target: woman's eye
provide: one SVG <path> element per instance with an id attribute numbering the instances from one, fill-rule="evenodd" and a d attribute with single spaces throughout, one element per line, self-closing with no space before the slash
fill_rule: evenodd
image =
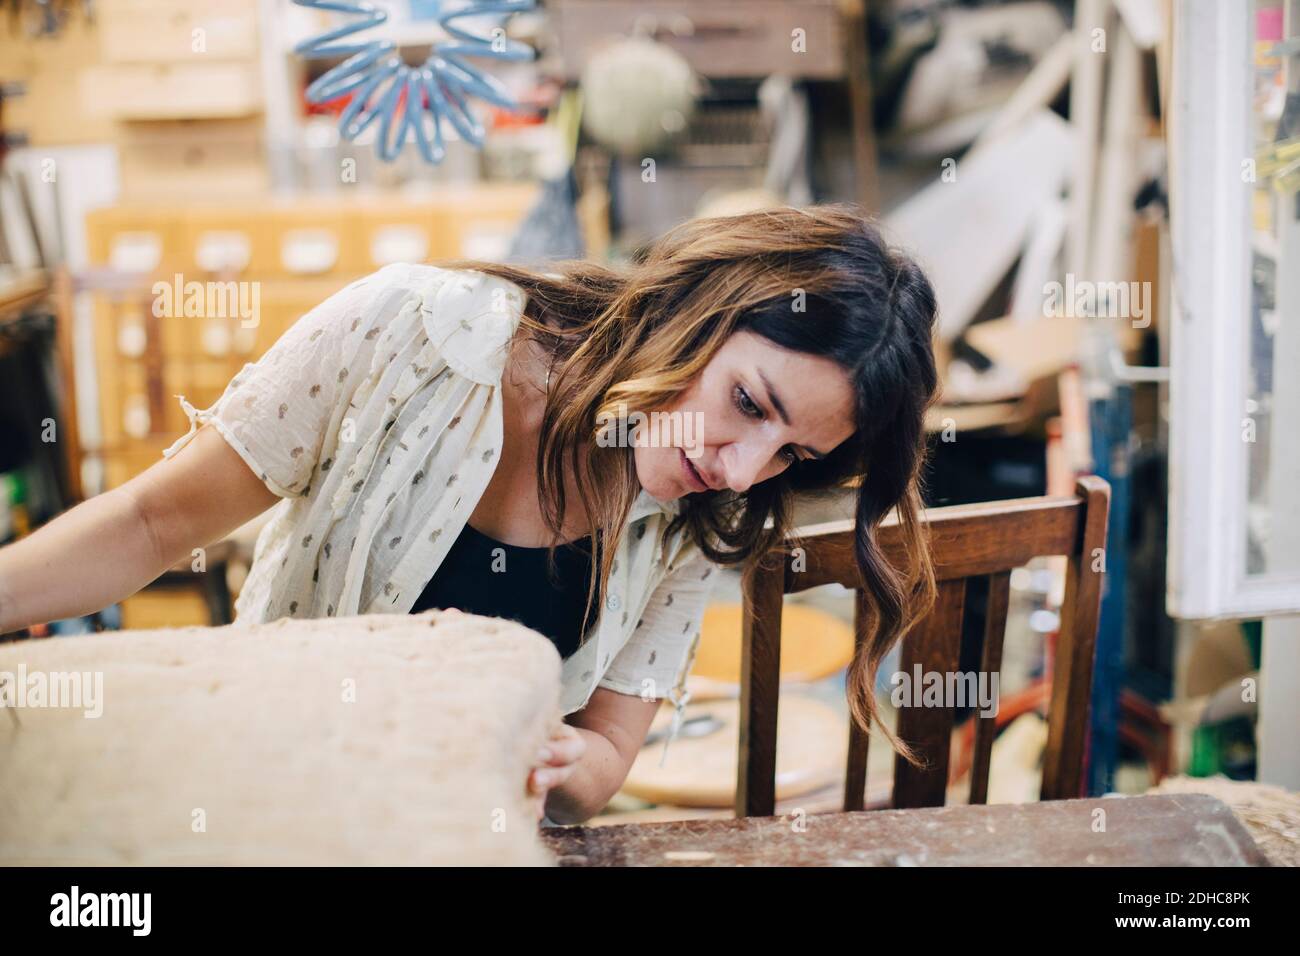
<path id="1" fill-rule="evenodd" d="M 754 417 L 761 417 L 761 411 L 752 401 L 742 387 L 736 386 L 734 393 L 734 402 L 737 408 L 744 414 Z"/>
<path id="2" fill-rule="evenodd" d="M 755 418 L 762 418 L 762 412 L 752 401 L 742 387 L 737 385 L 733 394 L 733 402 L 742 413 Z M 779 453 L 780 457 L 789 464 L 793 464 L 799 461 L 797 454 L 793 449 L 787 448 Z"/>

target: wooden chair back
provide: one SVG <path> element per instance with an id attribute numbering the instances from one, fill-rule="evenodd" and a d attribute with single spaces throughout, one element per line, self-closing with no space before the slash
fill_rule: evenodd
<path id="1" fill-rule="evenodd" d="M 1038 556 L 1068 556 L 1068 569 L 1051 685 L 1046 749 L 1040 795 L 1043 800 L 1081 797 L 1094 653 L 1099 614 L 1110 486 L 1097 475 L 1079 478 L 1073 497 L 1039 497 L 930 509 L 925 512 L 938 587 L 935 607 L 902 641 L 900 670 L 910 675 L 918 663 L 924 673 L 958 671 L 967 581 L 982 575 L 988 579 L 989 599 L 983 623 L 982 672 L 1000 673 L 1011 571 Z M 868 619 L 853 549 L 852 520 L 797 528 L 799 571 L 790 555 L 780 562 L 769 559 L 743 580 L 741 696 L 736 816 L 774 816 L 782 602 L 784 595 L 835 582 L 856 591 L 854 635 L 862 643 Z M 897 808 L 944 805 L 955 707 L 901 707 L 895 734 L 924 757 L 927 765 L 918 769 L 896 755 L 892 805 Z M 845 810 L 863 810 L 869 738 L 851 721 L 843 805 Z M 995 716 L 977 713 L 970 803 L 986 803 Z M 889 557 L 902 553 L 898 524 L 886 523 L 879 532 L 882 546 Z"/>

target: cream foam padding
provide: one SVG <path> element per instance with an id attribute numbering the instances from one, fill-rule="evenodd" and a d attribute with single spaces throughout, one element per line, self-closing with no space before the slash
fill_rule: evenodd
<path id="1" fill-rule="evenodd" d="M 102 716 L 86 717 L 83 708 L 15 707 L 0 713 L 0 864 L 306 864 L 554 865 L 540 839 L 526 783 L 538 749 L 560 719 L 560 658 L 552 643 L 519 623 L 449 611 L 318 620 L 281 619 L 265 625 L 116 632 L 0 644 L 0 676 L 57 672 L 102 673 Z"/>

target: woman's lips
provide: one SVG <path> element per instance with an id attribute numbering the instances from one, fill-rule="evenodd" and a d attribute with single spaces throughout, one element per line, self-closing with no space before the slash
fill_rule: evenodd
<path id="1" fill-rule="evenodd" d="M 683 450 L 679 450 L 679 454 L 681 462 L 681 466 L 689 487 L 696 492 L 708 491 L 710 487 L 706 484 L 690 462 Z"/>

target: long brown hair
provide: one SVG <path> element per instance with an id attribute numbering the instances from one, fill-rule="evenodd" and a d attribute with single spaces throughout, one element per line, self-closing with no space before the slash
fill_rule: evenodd
<path id="1" fill-rule="evenodd" d="M 553 534 L 560 536 L 565 511 L 564 464 L 566 456 L 589 515 L 593 543 L 600 529 L 621 529 L 639 492 L 632 449 L 604 447 L 596 440 L 603 424 L 622 415 L 664 409 L 691 384 L 734 331 L 751 330 L 781 347 L 832 359 L 849 374 L 855 395 L 856 433 L 823 459 L 802 461 L 740 493 L 725 489 L 689 495 L 664 536 L 665 560 L 670 538 L 688 533 L 710 561 L 751 574 L 771 552 L 784 560 L 799 543 L 791 539 L 793 495 L 856 485 L 855 554 L 868 599 L 869 635 L 849 666 L 847 694 L 853 718 L 865 732 L 878 716 L 873 686 L 881 659 L 934 602 L 934 574 L 922 523 L 920 482 L 925 454 L 924 416 L 938 385 L 931 338 L 937 310 L 933 288 L 915 261 L 885 242 L 876 223 L 855 203 L 832 203 L 801 208 L 777 207 L 736 215 L 687 221 L 636 252 L 630 265 L 619 270 L 586 260 L 554 260 L 538 270 L 471 260 L 440 261 L 440 268 L 477 270 L 515 283 L 528 297 L 521 322 L 552 356 L 553 377 L 542 420 L 537 462 L 541 511 Z M 878 526 L 895 509 L 906 552 L 901 567 L 887 561 L 877 541 Z M 587 599 L 603 601 L 615 550 L 611 540 L 593 570 Z M 880 724 L 898 753 L 915 764 L 916 754 Z"/>

